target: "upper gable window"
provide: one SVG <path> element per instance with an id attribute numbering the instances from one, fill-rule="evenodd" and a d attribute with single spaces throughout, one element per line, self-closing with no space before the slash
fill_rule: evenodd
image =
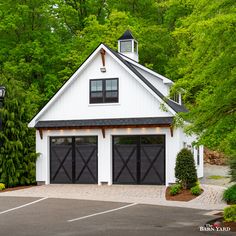
<path id="1" fill-rule="evenodd" d="M 100 79 L 90 80 L 90 103 L 117 103 L 118 101 L 118 79 L 116 78 L 114 79 Z"/>
<path id="2" fill-rule="evenodd" d="M 128 41 L 120 41 L 120 52 L 132 52 L 132 41 L 130 40 L 126 40 Z"/>
<path id="3" fill-rule="evenodd" d="M 180 104 L 181 100 L 180 98 L 180 94 L 179 93 L 175 93 L 169 98 L 173 101 L 175 101 L 175 102 Z"/>

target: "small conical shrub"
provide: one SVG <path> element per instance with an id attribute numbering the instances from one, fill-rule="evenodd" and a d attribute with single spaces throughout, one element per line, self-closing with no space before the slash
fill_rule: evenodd
<path id="1" fill-rule="evenodd" d="M 195 185 L 197 181 L 197 174 L 193 155 L 190 150 L 189 150 L 185 148 L 178 153 L 176 161 L 175 172 L 175 176 L 178 182 L 182 185 L 183 189 L 189 189 Z"/>

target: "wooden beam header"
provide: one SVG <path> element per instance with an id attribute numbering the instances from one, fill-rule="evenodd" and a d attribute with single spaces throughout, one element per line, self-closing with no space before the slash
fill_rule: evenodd
<path id="1" fill-rule="evenodd" d="M 106 51 L 102 48 L 100 51 L 102 59 L 102 64 L 104 68 L 105 66 L 105 57 Z"/>
<path id="2" fill-rule="evenodd" d="M 108 129 L 119 128 L 117 129 L 126 128 L 164 128 L 168 128 L 170 129 L 171 137 L 173 137 L 173 126 L 169 124 L 157 124 L 159 125 L 151 124 L 145 124 L 143 125 L 120 125 L 102 126 L 83 126 L 69 127 L 71 126 L 63 127 L 48 127 L 38 128 L 41 140 L 42 138 L 43 140 L 43 131 L 54 130 L 71 130 L 88 129 L 100 129 L 102 132 L 103 138 L 105 138 L 105 130 Z"/>

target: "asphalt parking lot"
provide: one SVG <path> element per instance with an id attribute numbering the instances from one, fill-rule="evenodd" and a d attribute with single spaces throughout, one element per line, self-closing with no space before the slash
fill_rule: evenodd
<path id="1" fill-rule="evenodd" d="M 10 197 L 0 196 L 0 236 L 44 236 L 57 235 L 61 236 L 82 235 L 97 235 L 95 236 L 118 235 L 143 235 L 162 235 L 169 236 L 173 235 L 177 236 L 192 235 L 234 235 L 230 232 L 200 232 L 199 226 L 203 226 L 205 222 L 213 218 L 212 216 L 203 215 L 208 211 L 201 210 L 173 207 L 158 206 L 130 203 L 122 203 L 65 199 L 45 198 Z"/>

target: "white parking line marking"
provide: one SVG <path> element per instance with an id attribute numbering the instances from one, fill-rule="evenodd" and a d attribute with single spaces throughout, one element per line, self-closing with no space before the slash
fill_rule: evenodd
<path id="1" fill-rule="evenodd" d="M 49 197 L 44 197 L 46 198 L 42 198 L 40 199 L 26 204 L 13 208 L 0 212 L 0 215 L 5 213 L 19 209 L 25 207 L 36 203 L 44 200 L 48 198 Z"/>
<path id="2" fill-rule="evenodd" d="M 69 220 L 66 221 L 71 222 L 72 222 L 80 220 L 87 218 L 88 218 L 99 215 L 108 213 L 120 210 L 126 208 L 139 204 L 137 203 L 131 203 L 133 204 L 126 205 L 122 207 L 117 208 L 105 211 L 93 214 L 81 217 Z"/>

